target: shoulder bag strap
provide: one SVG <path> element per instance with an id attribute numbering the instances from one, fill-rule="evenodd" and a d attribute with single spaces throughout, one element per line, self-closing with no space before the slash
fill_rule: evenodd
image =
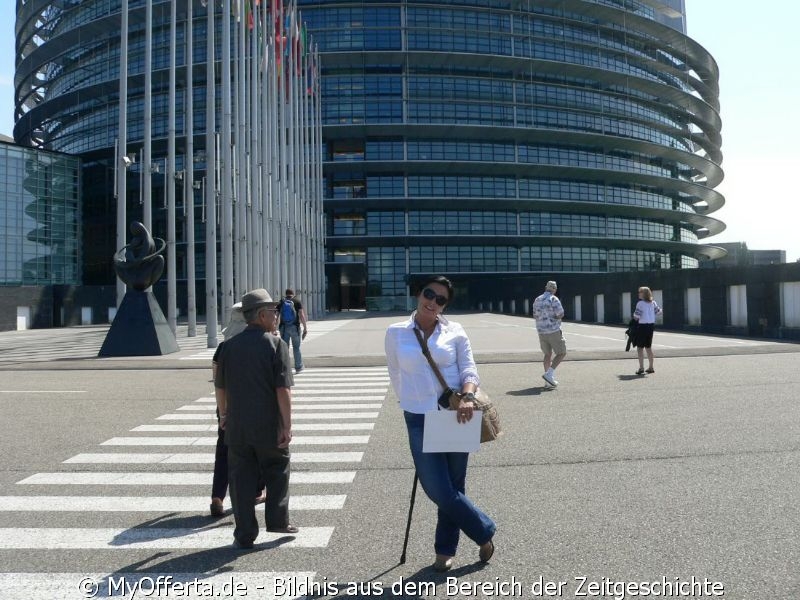
<path id="1" fill-rule="evenodd" d="M 432 357 L 428 347 L 424 340 L 423 340 L 421 332 L 415 326 L 413 329 L 422 351 L 440 383 L 445 390 L 450 389 Z"/>

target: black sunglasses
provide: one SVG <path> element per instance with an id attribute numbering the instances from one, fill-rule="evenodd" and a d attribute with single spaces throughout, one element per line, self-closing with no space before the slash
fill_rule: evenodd
<path id="1" fill-rule="evenodd" d="M 427 300 L 435 300 L 436 304 L 441 307 L 445 306 L 448 302 L 448 298 L 444 296 L 436 294 L 433 290 L 429 288 L 423 289 L 422 294 Z"/>

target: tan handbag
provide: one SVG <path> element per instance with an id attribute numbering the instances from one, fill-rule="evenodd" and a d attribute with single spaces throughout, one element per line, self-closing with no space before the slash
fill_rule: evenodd
<path id="1" fill-rule="evenodd" d="M 481 424 L 481 443 L 493 441 L 503 434 L 501 427 L 497 410 L 485 392 L 478 388 L 475 393 L 474 409 L 482 411 Z M 438 367 L 433 359 L 420 331 L 415 326 L 414 331 L 423 353 L 444 390 L 438 401 L 441 407 L 449 406 L 449 410 L 456 410 L 462 398 L 462 393 L 449 387 L 443 377 Z"/>

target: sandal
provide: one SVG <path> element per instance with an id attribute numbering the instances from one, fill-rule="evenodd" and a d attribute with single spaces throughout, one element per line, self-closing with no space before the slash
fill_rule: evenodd
<path id="1" fill-rule="evenodd" d="M 645 371 L 643 368 L 639 368 L 636 372 L 635 374 L 638 375 L 642 375 L 646 372 Z"/>
<path id="2" fill-rule="evenodd" d="M 653 368 L 651 367 L 646 370 L 646 373 L 651 374 L 653 374 L 655 372 Z"/>

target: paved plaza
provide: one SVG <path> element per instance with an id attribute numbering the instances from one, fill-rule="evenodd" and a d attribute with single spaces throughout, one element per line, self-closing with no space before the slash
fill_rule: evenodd
<path id="1" fill-rule="evenodd" d="M 800 430 L 798 344 L 656 332 L 656 374 L 637 378 L 634 354 L 624 352 L 623 327 L 565 323 L 570 355 L 559 371 L 560 387 L 545 390 L 532 320 L 495 314 L 453 315 L 469 332 L 484 386 L 498 406 L 507 435 L 472 456 L 467 485 L 469 495 L 498 522 L 497 552 L 490 565 L 477 565 L 477 548 L 463 538 L 453 571 L 441 576 L 430 569 L 435 511 L 422 493 L 417 496 L 406 565 L 399 565 L 413 474 L 402 418 L 382 360 L 384 328 L 405 316 L 347 313 L 311 323 L 304 352 L 309 367 L 296 378 L 291 512 L 302 533 L 291 539 L 261 532 L 254 552 L 232 551 L 232 514 L 216 521 L 207 516 L 216 430 L 205 335 L 191 339 L 179 330 L 180 353 L 162 358 L 94 359 L 106 331 L 102 326 L 0 333 L 0 397 L 6 424 L 0 470 L 0 599 L 84 598 L 98 586 L 95 597 L 169 597 L 152 592 L 160 573 L 186 585 L 188 597 L 285 598 L 301 597 L 500 598 L 619 598 L 620 584 L 651 582 L 719 584 L 725 595 L 637 596 L 789 600 L 800 598 L 800 510 Z"/>

